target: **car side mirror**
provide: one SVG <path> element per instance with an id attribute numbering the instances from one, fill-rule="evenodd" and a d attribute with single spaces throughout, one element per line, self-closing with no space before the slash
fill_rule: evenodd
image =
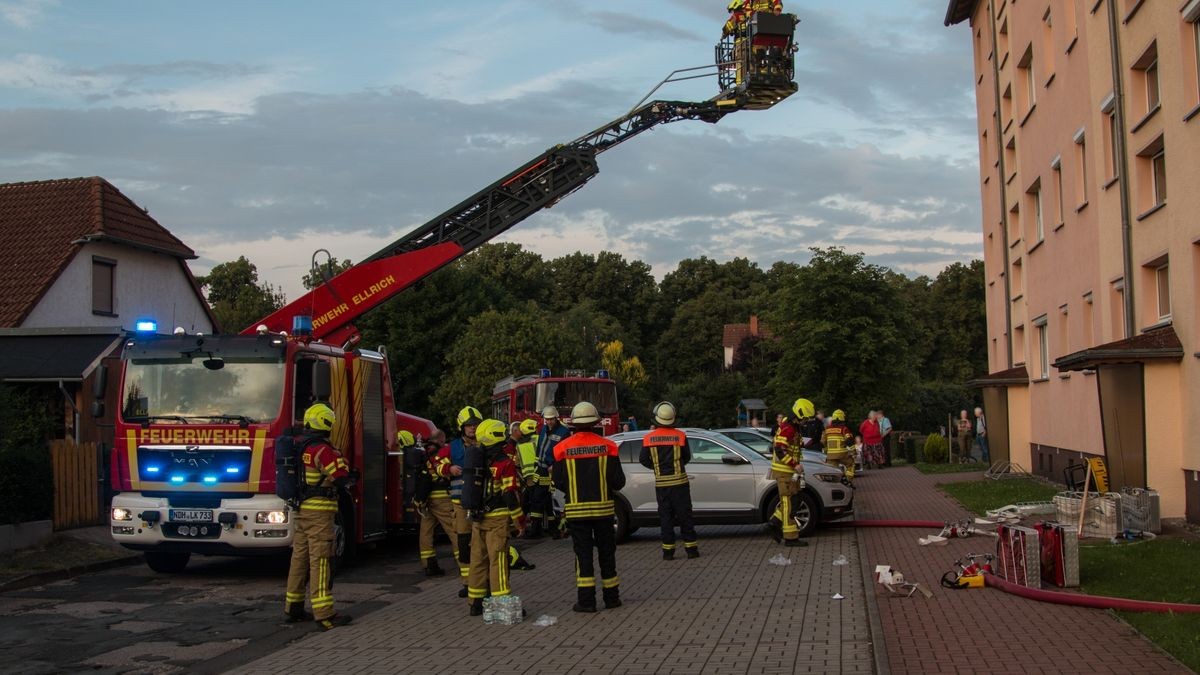
<path id="1" fill-rule="evenodd" d="M 748 461 L 740 456 L 733 454 L 727 454 L 722 456 L 721 461 L 726 464 L 733 465 L 741 465 L 748 464 Z"/>

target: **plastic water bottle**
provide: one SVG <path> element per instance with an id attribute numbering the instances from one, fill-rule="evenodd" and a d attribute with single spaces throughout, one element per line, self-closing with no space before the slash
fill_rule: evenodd
<path id="1" fill-rule="evenodd" d="M 498 616 L 497 604 L 496 602 L 497 598 L 488 597 L 483 600 L 483 619 L 485 624 L 493 624 L 497 622 Z"/>

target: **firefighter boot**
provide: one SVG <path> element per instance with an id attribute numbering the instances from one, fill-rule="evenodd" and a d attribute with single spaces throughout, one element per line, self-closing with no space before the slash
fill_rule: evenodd
<path id="1" fill-rule="evenodd" d="M 576 612 L 587 613 L 594 613 L 597 611 L 596 604 L 595 591 L 594 587 L 579 587 L 577 590 L 577 603 L 573 606 L 572 610 Z"/>
<path id="2" fill-rule="evenodd" d="M 445 575 L 445 571 L 440 567 L 436 558 L 430 558 L 426 560 L 425 577 L 437 577 Z"/>
<path id="3" fill-rule="evenodd" d="M 287 616 L 286 623 L 297 623 L 305 621 L 309 621 L 314 619 L 313 615 L 304 611 L 304 605 L 301 601 L 300 603 L 288 603 L 286 613 Z"/>
<path id="4" fill-rule="evenodd" d="M 470 605 L 469 614 L 471 616 L 481 616 L 483 613 L 483 599 L 473 599 Z"/>
<path id="5" fill-rule="evenodd" d="M 541 539 L 543 536 L 543 526 L 540 518 L 532 518 L 528 528 L 523 537 L 524 539 L 531 540 Z"/>
<path id="6" fill-rule="evenodd" d="M 685 546 L 685 551 L 688 559 L 692 559 L 699 558 L 700 556 L 697 546 Z"/>
<path id="7" fill-rule="evenodd" d="M 784 541 L 784 545 L 788 547 L 804 547 L 808 546 L 808 542 L 804 541 L 800 539 L 789 539 Z"/>
<path id="8" fill-rule="evenodd" d="M 674 560 L 674 549 L 668 549 L 664 548 L 662 552 L 662 560 L 667 561 Z"/>
<path id="9" fill-rule="evenodd" d="M 783 540 L 782 523 L 777 519 L 773 517 L 767 523 L 766 528 L 771 537 L 776 543 L 780 543 Z"/>
<path id="10" fill-rule="evenodd" d="M 619 588 L 615 587 L 611 588 L 604 588 L 602 592 L 606 609 L 614 609 L 622 605 L 619 595 Z"/>
<path id="11" fill-rule="evenodd" d="M 526 560 L 518 550 L 510 546 L 509 550 L 510 568 L 516 570 L 532 570 L 536 568 L 536 565 Z"/>
<path id="12" fill-rule="evenodd" d="M 334 628 L 347 625 L 352 622 L 352 617 L 345 615 L 336 614 L 330 617 L 316 621 L 319 628 L 324 631 L 332 630 Z"/>
<path id="13" fill-rule="evenodd" d="M 469 594 L 468 587 L 464 585 L 460 590 L 457 597 L 463 598 L 467 598 Z"/>

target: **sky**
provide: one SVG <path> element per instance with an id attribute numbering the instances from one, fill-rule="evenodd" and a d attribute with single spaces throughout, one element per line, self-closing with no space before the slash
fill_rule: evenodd
<path id="1" fill-rule="evenodd" d="M 450 2 L 276 1 L 207 3 L 142 0 L 0 0 L 0 183 L 102 175 L 198 253 L 191 267 L 198 274 L 245 254 L 265 280 L 295 299 L 316 248 L 357 262 L 554 145 L 571 140 L 620 116 L 672 70 L 709 64 L 726 14 L 724 0 L 462 0 Z M 934 275 L 948 264 L 980 257 L 982 250 L 971 55 L 967 32 L 942 26 L 946 0 L 790 1 L 784 10 L 798 14 L 797 94 L 767 111 L 738 111 L 715 124 L 687 121 L 659 127 L 599 156 L 600 174 L 582 190 L 506 232 L 498 241 L 514 241 L 550 259 L 575 251 L 614 251 L 649 264 L 660 278 L 685 258 L 749 258 L 765 268 L 779 260 L 807 262 L 810 247 L 840 246 L 909 275 Z M 668 85 L 656 96 L 673 100 L 705 100 L 718 92 L 713 78 Z"/>

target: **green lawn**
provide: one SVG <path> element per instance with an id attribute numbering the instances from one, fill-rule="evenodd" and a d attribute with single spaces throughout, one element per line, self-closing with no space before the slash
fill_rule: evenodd
<path id="1" fill-rule="evenodd" d="M 1080 577 L 1083 590 L 1089 594 L 1169 602 L 1200 603 L 1200 578 L 1194 574 L 1195 564 L 1200 558 L 1200 542 L 1169 539 L 1160 539 L 1141 543 L 1120 545 L 1102 544 L 1080 547 Z M 1140 632 L 1194 670 L 1200 671 L 1200 614 L 1166 614 L 1118 611 L 1118 615 Z"/>
<path id="2" fill-rule="evenodd" d="M 983 471 L 987 470 L 988 466 L 982 463 L 934 463 L 920 462 L 913 465 L 916 469 L 925 474 L 947 474 Z"/>
<path id="3" fill-rule="evenodd" d="M 990 479 L 942 484 L 938 486 L 970 511 L 981 516 L 989 510 L 1022 502 L 1049 502 L 1060 489 L 1029 478 L 1007 478 L 999 480 Z"/>
<path id="4" fill-rule="evenodd" d="M 74 567 L 118 558 L 129 557 L 133 552 L 110 546 L 103 546 L 65 536 L 56 536 L 43 546 L 9 553 L 0 560 L 0 582 L 6 582 L 16 578 L 30 574 Z"/>

